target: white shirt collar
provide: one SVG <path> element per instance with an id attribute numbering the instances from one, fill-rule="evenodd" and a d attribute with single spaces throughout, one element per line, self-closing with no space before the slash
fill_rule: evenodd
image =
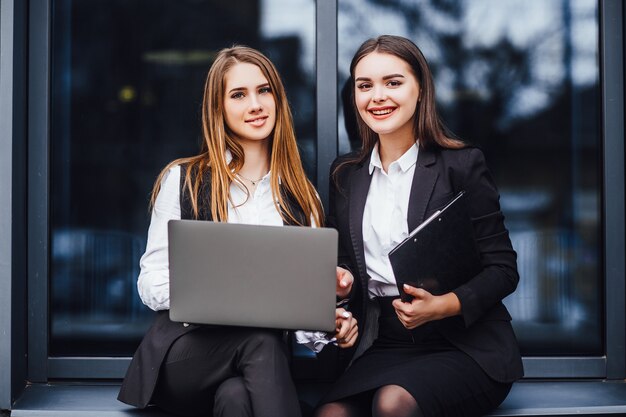
<path id="1" fill-rule="evenodd" d="M 406 172 L 416 163 L 418 155 L 419 148 L 416 141 L 400 158 L 393 162 L 398 164 L 402 172 Z M 376 167 L 382 170 L 382 163 L 380 158 L 379 149 L 379 142 L 377 142 L 374 147 L 371 154 L 369 166 L 369 174 L 371 175 Z"/>

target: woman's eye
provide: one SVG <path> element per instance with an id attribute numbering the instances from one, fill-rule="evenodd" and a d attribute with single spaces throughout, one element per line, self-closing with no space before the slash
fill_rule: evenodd
<path id="1" fill-rule="evenodd" d="M 232 100 L 233 99 L 239 99 L 244 97 L 244 96 L 243 92 L 236 92 L 231 95 Z"/>
<path id="2" fill-rule="evenodd" d="M 361 90 L 365 90 L 371 88 L 371 84 L 369 83 L 360 83 L 362 84 L 357 84 L 357 89 Z"/>
<path id="3" fill-rule="evenodd" d="M 391 87 L 396 87 L 401 85 L 401 82 L 396 80 L 390 80 L 387 85 Z"/>
<path id="4" fill-rule="evenodd" d="M 263 87 L 259 89 L 259 94 L 271 93 L 271 87 L 267 86 L 268 87 Z"/>

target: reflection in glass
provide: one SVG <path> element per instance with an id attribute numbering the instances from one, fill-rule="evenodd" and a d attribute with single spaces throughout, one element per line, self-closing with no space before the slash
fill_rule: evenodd
<path id="1" fill-rule="evenodd" d="M 345 85 L 352 55 L 365 39 L 383 34 L 395 34 L 409 37 L 420 46 L 434 71 L 439 108 L 446 123 L 459 137 L 482 148 L 501 192 L 501 203 L 518 257 L 518 264 L 521 280 L 517 291 L 504 301 L 514 317 L 514 326 L 525 355 L 602 355 L 602 290 L 600 228 L 600 146 L 598 60 L 598 13 L 596 0 L 518 0 L 502 1 L 480 0 L 434 1 L 338 0 L 338 70 L 340 87 Z M 359 146 L 358 139 L 348 133 L 351 129 L 342 112 L 339 125 L 339 150 L 344 153 Z"/>
<path id="2" fill-rule="evenodd" d="M 50 348 L 50 356 L 128 356 L 132 353 L 153 317 L 151 312 L 141 304 L 136 291 L 139 258 L 143 252 L 149 219 L 148 200 L 153 181 L 163 166 L 174 158 L 196 154 L 201 138 L 200 109 L 205 76 L 217 50 L 238 43 L 260 49 L 270 57 L 282 75 L 293 110 L 298 139 L 306 171 L 313 181 L 316 167 L 315 124 L 315 3 L 309 0 L 229 0 L 152 0 L 120 1 L 58 0 L 53 2 L 52 149 Z"/>

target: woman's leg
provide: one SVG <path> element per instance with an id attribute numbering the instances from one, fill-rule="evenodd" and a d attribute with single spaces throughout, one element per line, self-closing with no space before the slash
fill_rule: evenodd
<path id="1" fill-rule="evenodd" d="M 242 377 L 233 377 L 225 381 L 220 385 L 215 394 L 215 401 L 213 413 L 213 417 L 253 417 L 251 402 Z"/>
<path id="2" fill-rule="evenodd" d="M 173 343 L 161 367 L 152 402 L 161 408 L 175 414 L 186 416 L 210 415 L 214 407 L 215 394 L 221 383 L 230 378 L 237 376 L 232 365 L 234 350 L 226 334 L 219 329 L 207 328 L 193 331 L 182 336 Z"/>
<path id="3" fill-rule="evenodd" d="M 240 328 L 224 327 L 200 329 L 182 336 L 172 346 L 160 371 L 153 402 L 164 409 L 182 415 L 192 416 L 210 413 L 214 407 L 216 391 L 223 382 L 230 378 L 240 376 L 248 393 L 255 417 L 297 417 L 301 415 L 296 391 L 290 375 L 286 350 L 279 332 Z"/>
<path id="4" fill-rule="evenodd" d="M 421 412 L 417 403 L 410 393 L 403 388 L 397 385 L 388 385 L 380 388 L 373 392 L 369 392 L 361 394 L 342 400 L 325 404 L 319 407 L 315 413 L 315 417 L 365 417 L 369 416 L 376 417 L 424 417 Z"/>
<path id="5" fill-rule="evenodd" d="M 315 417 L 362 417 L 359 413 L 357 408 L 352 404 L 348 402 L 334 402 L 325 404 L 318 408 L 315 414 Z"/>
<path id="6" fill-rule="evenodd" d="M 375 393 L 372 402 L 372 417 L 423 417 L 415 398 L 405 389 L 398 385 L 387 385 L 378 389 Z"/>
<path id="7" fill-rule="evenodd" d="M 242 375 L 245 387 L 249 393 L 255 417 L 301 417 L 301 412 L 296 390 L 290 374 L 286 347 L 279 333 L 259 330 L 250 331 L 243 339 L 237 350 L 237 359 L 236 363 L 238 374 Z"/>
<path id="8" fill-rule="evenodd" d="M 372 392 L 365 392 L 342 400 L 321 405 L 316 411 L 314 415 L 316 417 L 365 417 L 370 415 L 370 410 L 372 398 Z"/>

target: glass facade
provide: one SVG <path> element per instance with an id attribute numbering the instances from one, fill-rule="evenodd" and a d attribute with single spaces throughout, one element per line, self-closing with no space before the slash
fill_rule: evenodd
<path id="1" fill-rule="evenodd" d="M 410 37 L 422 50 L 434 72 L 439 110 L 445 122 L 457 136 L 483 150 L 500 191 L 502 208 L 514 247 L 517 251 L 520 282 L 516 292 L 506 300 L 524 356 L 602 355 L 604 351 L 602 322 L 603 302 L 601 211 L 601 153 L 598 2 L 594 0 L 542 0 L 494 1 L 488 0 L 414 1 L 338 0 L 338 66 L 340 97 L 348 77 L 350 61 L 361 42 L 384 33 Z M 350 137 L 350 116 L 340 112 L 339 135 L 340 154 L 359 146 L 357 138 Z"/>
<path id="2" fill-rule="evenodd" d="M 153 316 L 137 297 L 138 260 L 144 249 L 149 218 L 148 205 L 150 189 L 160 169 L 172 159 L 196 153 L 201 136 L 199 116 L 204 79 L 217 49 L 242 43 L 262 50 L 274 61 L 285 82 L 305 167 L 311 180 L 318 178 L 317 144 L 330 138 L 318 138 L 315 129 L 316 3 L 312 0 L 132 0 L 56 0 L 52 2 L 50 253 L 49 356 L 130 356 Z M 470 0 L 436 1 L 338 0 L 338 94 L 340 103 L 352 55 L 364 39 L 386 33 L 407 36 L 420 45 L 434 72 L 440 111 L 447 125 L 461 138 L 483 149 L 500 190 L 502 207 L 518 258 L 521 280 L 517 291 L 506 299 L 525 356 L 600 356 L 604 355 L 601 195 L 602 150 L 598 36 L 598 2 L 594 0 Z M 358 146 L 358 138 L 348 136 L 344 114 L 340 109 L 337 149 L 340 155 Z"/>
<path id="3" fill-rule="evenodd" d="M 131 356 L 153 316 L 138 298 L 136 286 L 140 257 L 144 251 L 149 219 L 148 204 L 151 187 L 160 170 L 172 159 L 196 154 L 201 140 L 200 111 L 205 77 L 217 50 L 235 44 L 244 44 L 261 50 L 274 62 L 282 76 L 293 111 L 298 139 L 306 171 L 315 180 L 316 163 L 315 96 L 315 3 L 309 0 L 210 0 L 139 0 L 127 1 L 57 0 L 52 3 L 51 204 L 50 341 L 49 356 Z"/>

